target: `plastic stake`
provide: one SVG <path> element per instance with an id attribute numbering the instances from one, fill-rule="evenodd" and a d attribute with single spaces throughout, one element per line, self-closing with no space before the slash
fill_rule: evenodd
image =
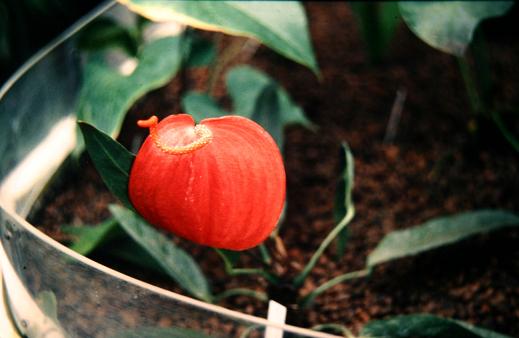
<path id="1" fill-rule="evenodd" d="M 286 307 L 270 299 L 269 302 L 267 320 L 279 324 L 285 324 L 287 309 Z M 282 329 L 270 326 L 267 326 L 265 334 L 265 338 L 283 338 L 283 331 Z"/>

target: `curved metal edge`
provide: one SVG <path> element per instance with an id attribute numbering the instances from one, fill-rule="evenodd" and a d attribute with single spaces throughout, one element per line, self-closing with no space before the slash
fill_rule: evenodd
<path id="1" fill-rule="evenodd" d="M 0 269 L 0 332 L 7 338 L 21 338 L 20 334 L 15 325 L 11 314 L 7 300 L 6 288 L 5 288 L 2 271 Z M 0 267 L 1 269 L 1 262 Z"/>
<path id="2" fill-rule="evenodd" d="M 0 88 L 0 101 L 13 85 L 33 66 L 41 60 L 47 55 L 89 23 L 114 6 L 118 2 L 115 0 L 109 0 L 100 5 L 83 17 L 62 33 L 59 35 L 47 45 L 31 57 L 12 75 L 8 79 Z"/>
<path id="3" fill-rule="evenodd" d="M 166 290 L 124 274 L 101 264 L 81 255 L 60 243 L 54 240 L 33 226 L 20 216 L 8 210 L 3 209 L 1 210 L 34 236 L 66 255 L 71 257 L 80 262 L 102 272 L 115 278 L 148 290 L 174 300 L 180 302 L 233 319 L 266 327 L 276 328 L 288 333 L 298 334 L 304 336 L 318 338 L 338 338 L 339 336 L 319 332 L 286 324 L 279 324 L 262 318 L 232 310 L 216 305 L 208 303 Z"/>
<path id="4" fill-rule="evenodd" d="M 64 254 L 70 256 L 78 261 L 113 277 L 135 285 L 174 300 L 224 316 L 237 320 L 268 327 L 276 328 L 288 332 L 305 336 L 319 338 L 337 338 L 338 336 L 332 335 L 290 325 L 276 323 L 266 319 L 242 313 L 219 306 L 207 303 L 185 296 L 160 288 L 126 275 L 103 265 L 77 253 L 46 235 L 28 222 L 24 218 L 10 210 L 6 210 L 2 208 L 4 212 L 15 220 L 29 232 L 40 240 L 48 244 Z M 4 84 L 0 89 L 0 99 L 2 99 L 12 86 L 36 64 L 56 48 L 89 23 L 114 6 L 118 2 L 114 0 L 109 0 L 95 9 L 77 22 L 41 50 L 34 55 L 19 68 Z M 12 337 L 18 337 L 15 330 Z"/>

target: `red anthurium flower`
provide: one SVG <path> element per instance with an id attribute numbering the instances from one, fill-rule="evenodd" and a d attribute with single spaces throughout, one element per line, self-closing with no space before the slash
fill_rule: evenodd
<path id="1" fill-rule="evenodd" d="M 150 223 L 197 243 L 213 247 L 234 250 L 244 250 L 258 245 L 272 232 L 280 216 L 285 198 L 285 171 L 280 151 L 271 136 L 260 126 L 247 118 L 236 116 L 228 116 L 207 119 L 196 125 L 190 114 L 170 115 L 159 123 L 156 116 L 144 121 L 138 121 L 138 126 L 150 128 L 150 134 L 139 151 L 131 169 L 129 183 L 130 200 L 138 212 Z"/>

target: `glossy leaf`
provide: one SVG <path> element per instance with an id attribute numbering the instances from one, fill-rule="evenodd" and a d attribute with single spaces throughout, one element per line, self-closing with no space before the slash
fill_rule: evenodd
<path id="1" fill-rule="evenodd" d="M 181 101 L 182 109 L 184 112 L 190 115 L 198 122 L 206 118 L 217 117 L 229 115 L 229 113 L 221 109 L 215 101 L 211 97 L 204 93 L 194 92 L 196 91 L 190 91 L 183 96 Z"/>
<path id="2" fill-rule="evenodd" d="M 87 150 L 98 172 L 109 189 L 123 204 L 129 208 L 133 208 L 128 196 L 128 188 L 129 174 L 135 155 L 130 152 L 120 144 L 106 134 L 87 123 L 83 122 L 79 122 L 80 129 L 84 138 Z"/>
<path id="3" fill-rule="evenodd" d="M 276 142 L 279 148 L 282 149 L 284 141 L 283 132 L 283 126 L 278 93 L 274 84 L 269 84 L 263 88 L 254 105 L 254 109 L 251 118 L 266 129 Z"/>
<path id="4" fill-rule="evenodd" d="M 131 31 L 111 18 L 101 17 L 92 22 L 79 32 L 78 39 L 78 48 L 89 51 L 96 51 L 111 47 L 120 47 L 130 55 L 136 55 L 138 47 L 137 41 Z"/>
<path id="5" fill-rule="evenodd" d="M 212 297 L 209 288 L 208 282 L 198 265 L 190 255 L 180 248 L 175 245 L 173 241 L 155 229 L 135 213 L 125 208 L 115 205 L 110 205 L 109 208 L 112 214 L 130 237 L 149 253 L 180 286 L 195 297 L 207 301 L 211 301 Z"/>
<path id="6" fill-rule="evenodd" d="M 136 328 L 130 330 L 126 330 L 118 333 L 111 338 L 144 338 L 142 337 L 151 338 L 211 338 L 207 335 L 198 330 L 196 331 L 191 329 L 183 328 L 178 328 L 170 327 L 172 328 L 156 327 L 142 327 Z"/>
<path id="7" fill-rule="evenodd" d="M 285 89 L 266 74 L 258 70 L 248 66 L 239 66 L 234 68 L 227 74 L 226 79 L 227 90 L 233 101 L 234 114 L 257 119 L 257 120 L 268 119 L 260 116 L 258 111 L 258 100 L 263 99 L 270 98 L 270 100 L 277 100 L 276 106 L 278 107 L 281 122 L 283 126 L 294 124 L 300 124 L 308 128 L 314 128 L 314 125 L 306 118 L 302 109 L 292 101 Z M 272 88 L 268 90 L 275 92 L 275 99 L 272 92 L 265 98 L 265 89 L 270 86 Z"/>
<path id="8" fill-rule="evenodd" d="M 184 50 L 186 51 L 184 63 L 184 67 L 197 67 L 206 66 L 212 63 L 216 57 L 217 53 L 216 47 L 213 42 L 200 36 L 194 31 L 188 31 L 184 34 L 185 44 Z"/>
<path id="9" fill-rule="evenodd" d="M 373 337 L 398 338 L 413 338 L 417 337 L 424 338 L 443 338 L 447 337 L 466 338 L 511 338 L 507 336 L 488 330 L 480 328 L 465 322 L 449 319 L 427 314 L 414 314 L 410 315 L 399 316 L 385 320 L 378 320 L 372 321 L 365 325 L 361 331 L 361 336 L 366 338 Z"/>
<path id="10" fill-rule="evenodd" d="M 307 21 L 303 6 L 295 1 L 280 2 L 274 1 L 173 1 L 148 0 L 118 0 L 123 4 L 127 6 L 132 10 L 154 21 L 162 21 L 175 20 L 199 29 L 219 31 L 229 34 L 255 38 L 284 56 L 308 67 L 317 73 L 318 69 L 310 39 Z"/>
<path id="11" fill-rule="evenodd" d="M 473 235 L 497 230 L 501 228 L 519 225 L 519 216 L 508 212 L 497 210 L 478 210 L 445 217 L 441 217 L 430 220 L 420 225 L 407 229 L 395 231 L 387 234 L 374 250 L 368 257 L 367 266 L 373 266 L 388 261 L 407 256 L 415 255 L 422 252 L 457 242 Z"/>
<path id="12" fill-rule="evenodd" d="M 129 75 L 124 75 L 106 64 L 103 56 L 99 54 L 91 57 L 85 67 L 83 85 L 80 94 L 78 109 L 78 119 L 89 123 L 114 138 L 118 135 L 126 113 L 137 100 L 150 91 L 166 84 L 177 72 L 181 64 L 182 56 L 181 37 L 168 37 L 153 41 L 144 46 L 139 56 L 137 68 Z"/>
<path id="13" fill-rule="evenodd" d="M 124 236 L 127 238 L 115 239 L 109 242 L 109 246 L 102 247 L 101 250 L 106 249 L 106 254 L 118 258 L 136 266 L 147 269 L 159 274 L 168 275 L 165 270 L 142 246 L 132 239 L 125 233 Z"/>
<path id="14" fill-rule="evenodd" d="M 334 207 L 334 219 L 337 224 L 345 217 L 349 210 L 354 210 L 354 207 L 352 195 L 354 183 L 354 160 L 350 149 L 347 143 L 343 142 L 341 146 L 340 161 L 341 159 L 341 175 L 338 183 L 337 184 Z M 344 255 L 346 244 L 348 237 L 348 228 L 346 227 L 337 235 L 337 259 Z"/>
<path id="15" fill-rule="evenodd" d="M 503 15 L 512 7 L 514 1 L 491 1 L 487 2 L 483 1 L 472 2 L 458 1 L 400 1 L 399 6 L 400 12 L 402 17 L 411 30 L 422 40 L 433 47 L 448 53 L 458 56 L 463 56 L 464 52 L 471 41 L 476 28 L 481 21 L 488 18 Z"/>
<path id="16" fill-rule="evenodd" d="M 74 236 L 72 243 L 69 247 L 73 250 L 83 255 L 87 255 L 103 244 L 118 227 L 117 223 L 113 218 L 94 226 L 89 225 L 75 226 L 67 225 L 60 227 L 63 233 Z"/>
<path id="17" fill-rule="evenodd" d="M 366 45 L 372 62 L 379 62 L 385 54 L 391 40 L 393 36 L 397 26 L 400 21 L 400 17 L 398 7 L 398 3 L 393 1 L 385 2 L 351 2 L 350 5 L 359 23 L 360 29 L 362 33 L 364 42 Z"/>

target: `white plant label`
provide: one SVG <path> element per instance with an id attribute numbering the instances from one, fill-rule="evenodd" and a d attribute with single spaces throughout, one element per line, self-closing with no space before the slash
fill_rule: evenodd
<path id="1" fill-rule="evenodd" d="M 269 304 L 268 311 L 267 320 L 279 324 L 285 324 L 287 309 L 286 307 L 272 300 L 269 300 Z M 270 326 L 267 326 L 265 334 L 265 338 L 283 338 L 283 331 L 282 329 Z"/>

